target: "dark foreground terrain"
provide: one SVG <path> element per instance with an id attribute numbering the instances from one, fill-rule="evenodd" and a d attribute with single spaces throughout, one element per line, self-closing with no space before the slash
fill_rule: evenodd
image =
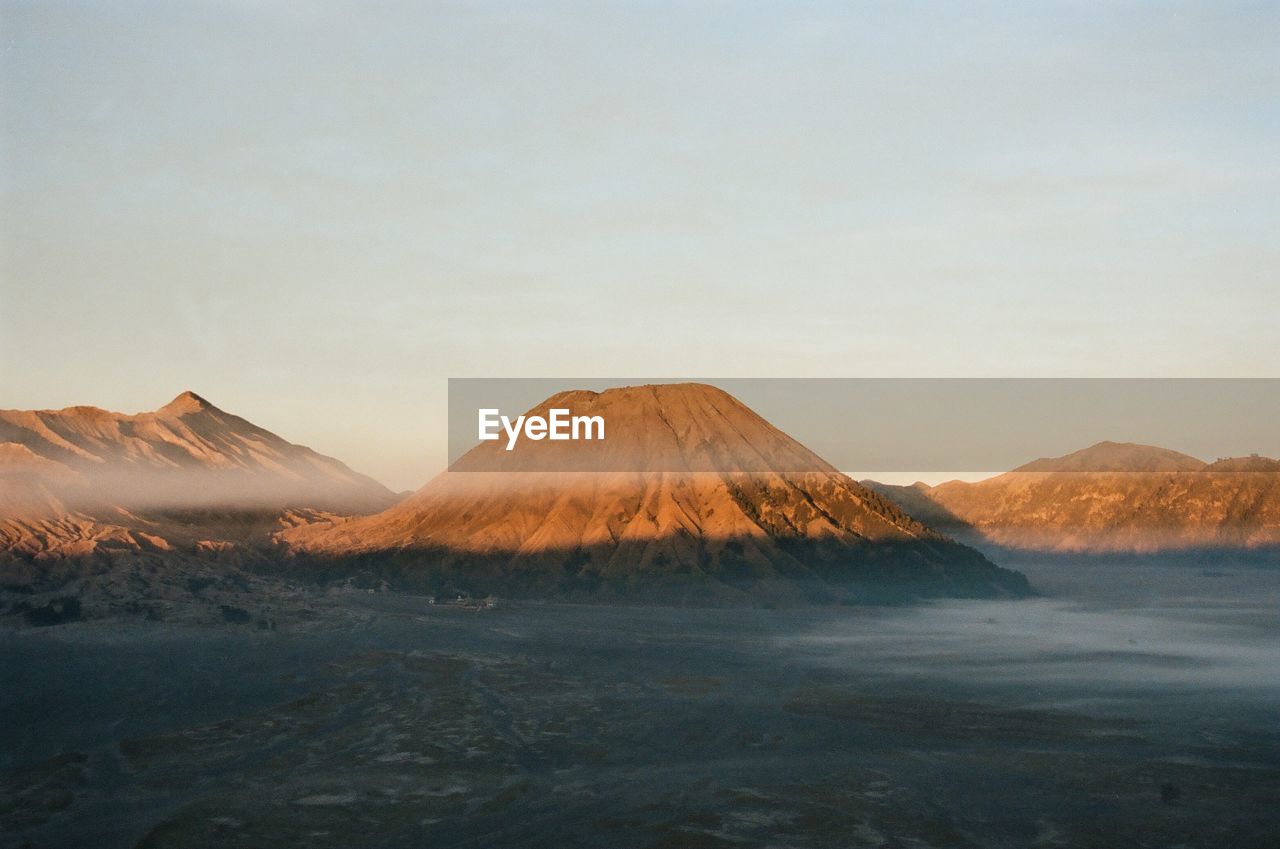
<path id="1" fill-rule="evenodd" d="M 693 610 L 517 605 L 480 610 L 430 605 L 418 597 L 357 593 L 326 596 L 309 617 L 287 619 L 272 631 L 254 623 L 81 622 L 0 632 L 0 845 L 7 847 L 523 846 L 662 847 L 1276 847 L 1280 841 L 1280 570 L 1189 567 L 1149 566 L 1035 574 L 1034 564 L 1018 564 L 1049 597 L 1005 602 L 962 601 L 899 609 Z"/>

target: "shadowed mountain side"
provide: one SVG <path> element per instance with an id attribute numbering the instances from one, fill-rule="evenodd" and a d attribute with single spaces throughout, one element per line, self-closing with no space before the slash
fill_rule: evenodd
<path id="1" fill-rule="evenodd" d="M 1026 581 L 913 520 L 890 501 L 849 479 L 721 390 L 701 384 L 672 384 L 557 394 L 530 412 L 560 405 L 585 414 L 603 411 L 610 429 L 604 460 L 641 458 L 656 465 L 645 470 L 598 472 L 540 472 L 543 444 L 509 452 L 495 443 L 482 444 L 414 495 L 383 513 L 347 522 L 298 527 L 277 536 L 296 557 L 336 564 L 349 557 L 406 581 L 468 580 L 500 595 L 605 587 L 621 596 L 668 597 L 657 585 L 696 586 L 706 601 L 741 597 L 747 591 L 772 597 L 858 597 L 844 588 L 857 583 L 887 587 L 900 577 L 902 595 L 1017 595 L 1027 592 Z M 560 443 L 555 452 L 570 450 L 573 444 Z M 792 472 L 800 463 L 811 471 Z"/>
<path id="2" fill-rule="evenodd" d="M 931 497 L 934 488 L 921 482 L 908 485 L 885 484 L 871 479 L 864 479 L 859 483 L 868 489 L 881 495 L 899 507 L 908 515 L 917 521 L 941 533 L 953 535 L 958 531 L 972 531 L 973 527 Z"/>
<path id="3" fill-rule="evenodd" d="M 372 585 L 384 581 L 393 588 L 423 594 L 537 598 L 599 603 L 653 603 L 683 606 L 788 606 L 804 604 L 891 604 L 931 598 L 1019 598 L 1033 594 L 1024 575 L 995 566 L 977 551 L 949 540 L 855 543 L 797 537 L 763 543 L 756 537 L 699 539 L 665 537 L 567 549 L 550 548 L 528 552 L 470 551 L 427 545 L 396 550 L 373 551 L 337 556 L 299 552 L 291 559 L 290 568 L 307 580 L 329 581 L 357 577 Z"/>

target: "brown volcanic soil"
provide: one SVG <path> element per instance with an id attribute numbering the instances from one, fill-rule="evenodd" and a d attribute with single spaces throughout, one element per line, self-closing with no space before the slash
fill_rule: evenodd
<path id="1" fill-rule="evenodd" d="M 1267 549 L 1280 546 L 1280 462 L 1260 457 L 1225 459 L 1211 464 L 1164 449 L 1129 444 L 1105 443 L 1059 458 L 1038 461 L 997 477 L 974 483 L 954 481 L 934 486 L 890 487 L 877 485 L 877 489 L 902 504 L 911 514 L 946 530 L 977 532 L 986 541 L 1006 548 L 1071 553 L 1136 553 L 1196 549 Z"/>
<path id="2" fill-rule="evenodd" d="M 551 397 L 529 413 L 565 406 L 575 414 L 604 416 L 608 425 L 605 443 L 520 442 L 510 453 L 500 443 L 483 443 L 408 499 L 380 514 L 346 522 L 300 527 L 280 534 L 296 554 L 340 569 L 355 560 L 422 588 L 517 594 L 643 595 L 681 603 L 863 599 L 908 595 L 989 595 L 1026 593 L 1025 580 L 914 521 L 886 499 L 846 477 L 726 393 L 704 384 L 623 387 L 602 393 L 570 392 Z M 539 472 L 561 458 L 566 468 L 578 468 L 571 451 L 592 452 L 590 463 L 602 468 L 658 469 L 654 471 Z"/>

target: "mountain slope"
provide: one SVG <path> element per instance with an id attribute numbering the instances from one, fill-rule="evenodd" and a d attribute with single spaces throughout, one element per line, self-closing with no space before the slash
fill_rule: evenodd
<path id="1" fill-rule="evenodd" d="M 1195 471 L 1205 468 L 1205 462 L 1195 457 L 1159 447 L 1132 443 L 1121 443 L 1104 441 L 1060 457 L 1038 459 L 1012 470 L 1016 472 L 1162 472 Z"/>
<path id="2" fill-rule="evenodd" d="M 1209 464 L 1186 455 L 1149 446 L 1103 443 L 1064 457 L 1038 461 L 990 479 L 974 483 L 954 481 L 934 486 L 892 487 L 875 485 L 878 490 L 902 504 L 915 517 L 962 536 L 977 534 L 980 539 L 1002 547 L 1038 551 L 1093 553 L 1145 553 L 1193 549 L 1264 549 L 1280 545 L 1280 462 L 1259 457 L 1225 459 Z"/>
<path id="3" fill-rule="evenodd" d="M 152 551 L 219 550 L 224 542 L 267 544 L 278 514 L 291 507 L 364 514 L 385 508 L 396 499 L 389 490 L 336 460 L 291 443 L 187 391 L 156 412 L 127 415 L 84 406 L 42 411 L 0 410 L 0 555 L 46 558 Z"/>
<path id="4" fill-rule="evenodd" d="M 542 415 L 553 406 L 581 415 L 603 415 L 610 431 L 603 444 L 533 442 L 508 453 L 497 443 L 483 443 L 407 500 L 380 514 L 333 525 L 297 527 L 280 537 L 296 554 L 315 562 L 345 563 L 354 559 L 424 586 L 510 594 L 576 593 L 650 597 L 680 602 L 794 601 L 804 598 L 867 598 L 910 595 L 987 595 L 1024 593 L 1025 580 L 918 523 L 885 499 L 849 479 L 724 392 L 701 384 L 624 387 L 600 393 L 570 392 L 551 397 L 528 413 Z M 611 472 L 549 471 L 548 458 L 564 460 L 563 468 L 580 469 L 574 450 Z"/>
<path id="5" fill-rule="evenodd" d="M 226 413 L 194 393 L 185 392 L 157 411 L 127 415 L 84 406 L 42 411 L 0 410 L 0 445 L 22 446 L 32 455 L 79 474 L 86 482 L 82 490 L 66 489 L 67 496 L 73 500 L 139 506 L 204 506 L 227 502 L 242 505 L 253 502 L 268 505 L 296 503 L 358 511 L 381 509 L 395 499 L 389 490 L 338 461 L 289 442 L 237 416 Z"/>

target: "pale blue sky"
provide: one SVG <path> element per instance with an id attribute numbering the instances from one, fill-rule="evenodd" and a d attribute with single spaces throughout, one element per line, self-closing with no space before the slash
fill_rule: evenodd
<path id="1" fill-rule="evenodd" d="M 56 407 L 83 402 L 125 411 L 154 408 L 187 387 L 287 437 L 332 454 L 400 489 L 419 485 L 444 464 L 446 376 L 1280 376 L 1280 5 L 1275 3 L 475 4 L 190 3 L 2 3 L 0 407 Z"/>

